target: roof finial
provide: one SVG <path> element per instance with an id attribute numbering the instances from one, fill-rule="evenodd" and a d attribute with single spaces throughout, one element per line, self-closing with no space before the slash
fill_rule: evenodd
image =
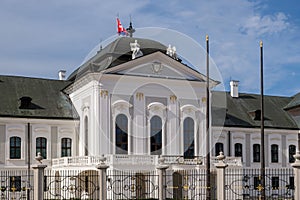
<path id="1" fill-rule="evenodd" d="M 134 32 L 135 32 L 135 30 L 132 25 L 131 14 L 130 16 L 130 24 L 128 28 L 126 30 L 129 34 L 130 37 L 132 37 Z"/>

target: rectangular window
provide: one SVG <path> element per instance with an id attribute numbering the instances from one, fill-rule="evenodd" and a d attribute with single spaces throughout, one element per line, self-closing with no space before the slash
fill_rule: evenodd
<path id="1" fill-rule="evenodd" d="M 10 191 L 13 192 L 21 191 L 21 176 L 14 176 L 10 177 Z"/>
<path id="2" fill-rule="evenodd" d="M 21 157 L 21 138 L 19 137 L 11 137 L 10 140 L 10 159 L 20 159 Z"/>
<path id="3" fill-rule="evenodd" d="M 295 161 L 294 155 L 296 154 L 296 146 L 294 145 L 289 145 L 289 163 L 294 163 Z"/>
<path id="4" fill-rule="evenodd" d="M 61 157 L 68 157 L 72 156 L 71 150 L 72 148 L 72 139 L 68 138 L 62 138 L 61 143 Z"/>
<path id="5" fill-rule="evenodd" d="M 259 189 L 260 185 L 261 182 L 259 177 L 254 177 L 254 181 L 253 186 L 254 184 L 254 189 L 257 190 Z"/>
<path id="6" fill-rule="evenodd" d="M 48 187 L 47 180 L 48 177 L 46 176 L 44 176 L 44 191 L 48 191 Z"/>
<path id="7" fill-rule="evenodd" d="M 278 156 L 278 145 L 274 144 L 272 145 L 271 146 L 271 162 L 274 163 L 278 163 L 278 159 L 279 161 Z"/>
<path id="8" fill-rule="evenodd" d="M 47 157 L 47 139 L 43 137 L 39 137 L 37 138 L 36 139 L 36 153 L 41 153 L 41 155 L 43 158 L 44 159 L 48 158 Z"/>
<path id="9" fill-rule="evenodd" d="M 254 144 L 253 147 L 253 162 L 260 162 L 260 145 L 258 144 Z"/>
<path id="10" fill-rule="evenodd" d="M 279 188 L 279 177 L 272 177 L 272 190 L 278 190 Z"/>
<path id="11" fill-rule="evenodd" d="M 289 177 L 289 186 L 288 184 L 287 188 L 293 190 L 295 189 L 294 177 Z"/>
<path id="12" fill-rule="evenodd" d="M 225 153 L 224 152 L 224 148 L 223 143 L 216 143 L 215 146 L 215 156 L 218 156 L 220 153 L 221 152 Z"/>
<path id="13" fill-rule="evenodd" d="M 242 150 L 242 144 L 241 143 L 237 143 L 234 145 L 235 151 L 235 157 L 242 157 L 242 153 L 243 155 Z"/>

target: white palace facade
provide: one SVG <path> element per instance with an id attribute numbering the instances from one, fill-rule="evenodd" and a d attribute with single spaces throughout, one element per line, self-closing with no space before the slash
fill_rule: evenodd
<path id="1" fill-rule="evenodd" d="M 156 41 L 140 38 L 120 37 L 102 49 L 94 56 L 77 69 L 64 81 L 62 71 L 60 80 L 10 76 L 0 76 L 1 103 L 0 108 L 0 169 L 25 168 L 35 162 L 34 158 L 39 151 L 44 158 L 43 163 L 53 168 L 66 168 L 95 169 L 102 156 L 107 158 L 106 162 L 112 168 L 138 170 L 155 169 L 159 156 L 165 157 L 165 162 L 174 168 L 192 168 L 198 166 L 205 166 L 206 146 L 206 76 L 185 64 L 166 46 Z M 260 96 L 255 94 L 238 93 L 238 81 L 231 81 L 231 92 L 211 91 L 211 145 L 212 167 L 215 158 L 220 151 L 224 152 L 228 164 L 248 168 L 260 167 Z M 266 167 L 273 168 L 289 167 L 298 146 L 300 96 L 296 95 L 292 97 L 265 96 L 265 143 Z M 211 90 L 220 82 L 210 79 Z"/>

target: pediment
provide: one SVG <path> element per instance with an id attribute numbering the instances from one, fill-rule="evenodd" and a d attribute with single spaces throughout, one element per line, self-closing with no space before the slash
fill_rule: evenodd
<path id="1" fill-rule="evenodd" d="M 155 52 L 155 53 L 138 58 L 117 66 L 108 69 L 103 73 L 116 74 L 134 76 L 152 77 L 170 79 L 188 80 L 204 82 L 207 79 L 204 75 L 195 70 L 164 54 L 160 52 Z"/>

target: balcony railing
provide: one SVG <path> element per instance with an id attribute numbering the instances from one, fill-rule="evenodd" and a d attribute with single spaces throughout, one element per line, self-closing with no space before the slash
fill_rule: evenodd
<path id="1" fill-rule="evenodd" d="M 106 159 L 105 163 L 108 165 L 151 165 L 153 166 L 158 164 L 158 160 L 159 156 L 157 155 L 113 155 L 105 155 Z M 54 159 L 52 161 L 52 167 L 75 166 L 94 166 L 100 163 L 102 156 L 79 156 L 77 157 L 66 157 Z M 205 157 L 185 158 L 182 156 L 175 156 L 166 155 L 162 156 L 165 160 L 165 164 L 188 165 L 200 165 L 205 166 Z M 228 165 L 237 166 L 242 166 L 242 162 L 240 157 L 226 157 L 225 161 Z M 211 157 L 211 165 L 219 161 L 215 157 Z"/>

